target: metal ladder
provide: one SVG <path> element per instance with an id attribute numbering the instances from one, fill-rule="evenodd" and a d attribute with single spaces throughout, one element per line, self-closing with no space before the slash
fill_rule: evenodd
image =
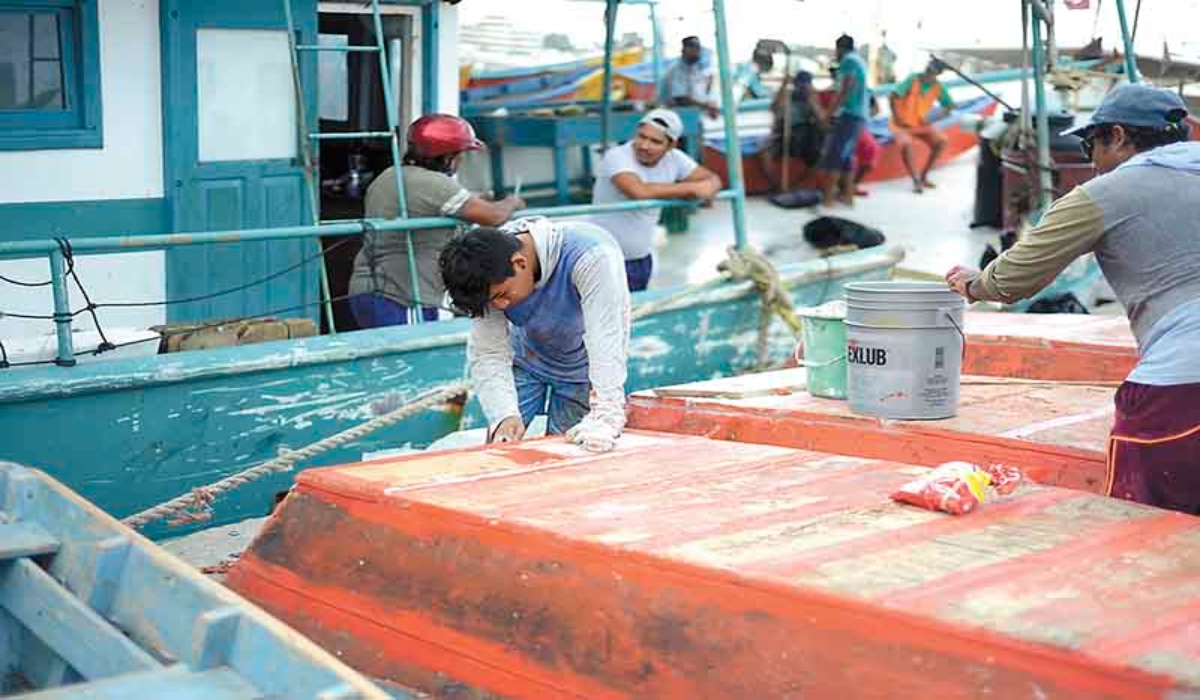
<path id="1" fill-rule="evenodd" d="M 285 12 L 300 135 L 300 150 L 314 224 L 332 223 L 320 218 L 320 182 L 316 175 L 317 165 L 313 156 L 313 146 L 323 140 L 388 139 L 392 157 L 392 164 L 396 171 L 396 184 L 399 218 L 408 218 L 408 213 L 403 179 L 396 97 L 392 91 L 392 83 L 384 36 L 382 16 L 379 0 L 371 0 L 370 4 L 375 40 L 375 45 L 324 46 L 319 44 L 297 44 L 294 19 L 290 0 L 282 0 Z M 321 51 L 376 53 L 379 58 L 379 68 L 388 127 L 387 132 L 348 132 L 324 133 L 309 130 L 308 118 L 300 72 L 299 55 L 301 51 L 323 52 Z M 412 304 L 415 308 L 414 323 L 423 323 L 422 304 L 411 230 L 405 231 L 408 259 L 408 269 L 412 282 Z M 327 269 L 323 254 L 320 259 L 322 290 L 325 312 L 331 334 L 336 334 Z"/>

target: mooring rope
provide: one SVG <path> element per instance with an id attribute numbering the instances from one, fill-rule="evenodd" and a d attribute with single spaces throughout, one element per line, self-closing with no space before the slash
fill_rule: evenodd
<path id="1" fill-rule="evenodd" d="M 167 518 L 174 518 L 173 524 L 204 521 L 211 517 L 211 505 L 218 496 L 269 475 L 292 470 L 296 464 L 363 437 L 377 430 L 391 425 L 433 406 L 449 401 L 466 393 L 470 382 L 460 381 L 440 387 L 385 414 L 296 450 L 288 450 L 276 458 L 247 469 L 208 485 L 198 487 L 187 493 L 123 519 L 126 525 L 137 528 Z"/>

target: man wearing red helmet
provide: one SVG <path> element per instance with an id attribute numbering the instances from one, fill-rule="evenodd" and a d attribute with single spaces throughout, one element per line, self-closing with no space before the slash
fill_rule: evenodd
<path id="1" fill-rule="evenodd" d="M 419 284 L 420 309 L 416 308 L 413 281 L 409 273 L 407 240 L 404 231 L 374 231 L 364 234 L 362 248 L 356 256 L 349 288 L 351 310 L 360 328 L 411 324 L 419 312 L 425 321 L 437 320 L 445 290 L 438 267 L 438 255 L 455 231 L 452 227 L 412 231 L 412 237 Z M 494 203 L 469 193 L 453 179 L 463 153 L 483 148 L 470 124 L 459 117 L 445 114 L 431 114 L 420 117 L 409 126 L 402 170 L 408 217 L 455 217 L 465 222 L 490 226 L 501 225 L 526 204 L 520 198 L 511 196 Z M 365 217 L 391 219 L 399 217 L 395 167 L 389 167 L 368 187 L 365 203 Z"/>

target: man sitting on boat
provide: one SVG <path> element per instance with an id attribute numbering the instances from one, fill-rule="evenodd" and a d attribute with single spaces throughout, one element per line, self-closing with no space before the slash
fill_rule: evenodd
<path id="1" fill-rule="evenodd" d="M 412 236 L 419 287 L 420 310 L 414 302 L 413 282 L 408 262 L 408 247 L 405 231 L 372 231 L 364 234 L 362 247 L 356 256 L 349 286 L 351 310 L 360 329 L 409 324 L 419 312 L 425 321 L 437 320 L 445 291 L 438 268 L 438 254 L 455 229 L 449 227 L 412 231 Z M 519 197 L 511 196 L 495 203 L 471 194 L 455 181 L 454 176 L 464 152 L 478 150 L 483 146 L 469 123 L 457 116 L 442 114 L 423 115 L 408 128 L 407 151 L 403 160 L 404 189 L 409 217 L 454 217 L 469 223 L 495 226 L 503 223 L 526 204 Z M 367 189 L 364 214 L 368 218 L 394 219 L 400 216 L 395 167 L 388 167 Z"/>
<path id="2" fill-rule="evenodd" d="M 673 106 L 694 106 L 702 108 L 710 118 L 716 118 L 720 113 L 719 108 L 711 96 L 714 79 L 712 69 L 702 61 L 702 47 L 699 38 L 695 36 L 683 38 L 680 58 L 666 74 L 663 85 L 665 92 L 661 101 Z"/>
<path id="3" fill-rule="evenodd" d="M 565 434 L 568 439 L 593 451 L 611 451 L 625 424 L 625 380 L 630 331 L 630 296 L 625 283 L 620 247 L 603 229 L 583 221 L 552 222 L 542 216 L 515 220 L 501 229 L 480 227 L 452 239 L 440 254 L 440 270 L 454 307 L 474 319 L 468 343 L 469 372 L 489 427 L 489 443 L 520 440 L 536 414 L 547 413 L 549 434 Z"/>
<path id="4" fill-rule="evenodd" d="M 778 89 L 770 108 L 774 122 L 766 146 L 760 153 L 763 170 L 770 184 L 771 191 L 778 191 L 781 185 L 775 176 L 775 161 L 782 157 L 799 157 L 806 167 L 813 167 L 820 156 L 824 143 L 828 120 L 813 86 L 813 76 L 810 72 L 801 70 L 793 77 L 791 90 Z M 788 141 L 786 149 L 784 143 L 785 121 L 788 125 Z M 790 96 L 790 106 L 784 103 L 785 92 Z"/>
<path id="5" fill-rule="evenodd" d="M 930 116 L 935 100 L 939 106 L 938 111 L 950 112 L 956 107 L 944 86 L 938 81 L 938 77 L 945 67 L 941 61 L 933 58 L 922 72 L 911 75 L 896 86 L 890 96 L 891 112 L 890 126 L 896 143 L 899 147 L 904 165 L 913 181 L 914 192 L 919 193 L 934 186 L 929 179 L 929 174 L 947 143 L 946 139 L 932 123 Z M 913 139 L 921 140 L 929 147 L 930 153 L 922 170 L 918 173 L 913 163 L 912 146 Z"/>
<path id="6" fill-rule="evenodd" d="M 683 124 L 678 115 L 668 109 L 654 109 L 643 117 L 632 140 L 607 150 L 597 167 L 592 204 L 604 204 L 646 199 L 685 199 L 710 200 L 721 190 L 720 178 L 676 147 L 683 132 Z M 629 291 L 646 290 L 653 268 L 652 252 L 654 233 L 660 214 L 660 208 L 593 214 L 587 219 L 609 232 L 622 248 Z"/>
<path id="7" fill-rule="evenodd" d="M 1177 93 L 1143 84 L 1127 84 L 1112 89 L 1088 123 L 1067 133 L 1081 134 L 1083 150 L 1100 174 L 1054 202 L 1037 225 L 981 272 L 959 266 L 947 273 L 947 283 L 969 301 L 992 300 L 1010 303 L 1032 296 L 1052 282 L 1079 255 L 1094 252 L 1104 274 L 1125 309 L 1139 346 L 1140 361 L 1115 394 L 1115 423 L 1110 434 L 1107 495 L 1200 515 L 1200 363 L 1195 356 L 1200 344 L 1200 241 L 1196 221 L 1200 206 L 1200 142 L 1187 141 L 1186 106 Z"/>

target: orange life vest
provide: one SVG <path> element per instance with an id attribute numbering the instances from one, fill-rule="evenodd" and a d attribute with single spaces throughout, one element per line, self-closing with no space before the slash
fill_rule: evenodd
<path id="1" fill-rule="evenodd" d="M 936 82 L 922 93 L 922 85 L 919 78 L 914 78 L 906 94 L 895 97 L 892 102 L 892 121 L 901 126 L 908 127 L 922 126 L 926 123 L 925 118 L 929 113 L 934 103 L 938 100 L 943 88 L 940 82 Z"/>

